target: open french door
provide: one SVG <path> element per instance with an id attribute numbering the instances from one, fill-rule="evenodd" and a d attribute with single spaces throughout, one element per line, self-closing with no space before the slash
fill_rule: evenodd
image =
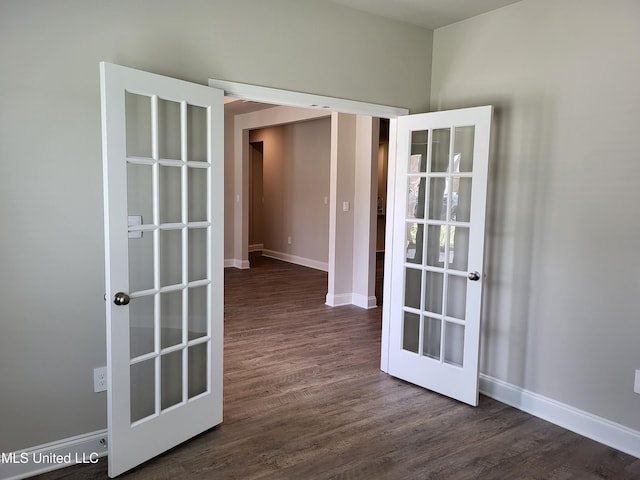
<path id="1" fill-rule="evenodd" d="M 391 235 L 391 273 L 389 307 L 385 308 L 384 331 L 388 332 L 388 343 L 383 345 L 383 371 L 386 351 L 388 355 L 388 373 L 392 375 L 474 406 L 478 404 L 478 373 L 483 269 L 484 230 L 490 131 L 492 106 L 481 107 L 398 117 L 397 124 L 394 199 Z"/>
<path id="2" fill-rule="evenodd" d="M 100 66 L 101 76 L 105 226 L 107 350 L 108 446 L 109 477 L 116 476 L 222 422 L 223 317 L 223 91 L 102 62 Z"/>

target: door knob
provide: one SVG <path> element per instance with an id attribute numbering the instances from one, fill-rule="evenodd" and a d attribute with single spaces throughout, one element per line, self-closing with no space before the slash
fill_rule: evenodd
<path id="1" fill-rule="evenodd" d="M 480 279 L 480 275 L 479 272 L 475 271 L 474 272 L 470 272 L 468 275 L 468 279 L 472 281 L 477 281 Z"/>
<path id="2" fill-rule="evenodd" d="M 121 292 L 117 292 L 114 296 L 114 304 L 119 305 L 125 305 L 129 304 L 130 300 L 130 296 L 125 293 Z"/>

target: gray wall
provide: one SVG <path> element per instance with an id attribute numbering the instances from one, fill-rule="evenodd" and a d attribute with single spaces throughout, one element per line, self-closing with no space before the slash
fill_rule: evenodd
<path id="1" fill-rule="evenodd" d="M 481 368 L 488 375 L 640 431 L 640 395 L 633 393 L 634 370 L 640 367 L 640 323 L 638 315 L 640 256 L 638 249 L 640 234 L 639 192 L 640 164 L 636 146 L 640 113 L 640 27 L 640 2 L 624 0 L 526 0 L 511 6 L 435 31 L 431 99 L 433 110 L 492 103 L 496 108 L 489 205 L 487 282 Z"/>
<path id="2" fill-rule="evenodd" d="M 0 426 L 0 451 L 11 451 L 106 428 L 106 396 L 93 393 L 92 368 L 105 364 L 104 286 L 99 91 L 98 61 L 104 60 L 204 84 L 210 77 L 404 107 L 423 112 L 428 107 L 432 32 L 350 10 L 330 3 L 310 0 L 188 0 L 182 1 L 156 0 L 89 2 L 82 0 L 3 0 L 0 6 L 0 202 L 2 272 L 0 276 Z"/>

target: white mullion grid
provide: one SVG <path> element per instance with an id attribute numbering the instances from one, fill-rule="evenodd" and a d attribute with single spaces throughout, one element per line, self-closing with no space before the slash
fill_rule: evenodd
<path id="1" fill-rule="evenodd" d="M 129 295 L 131 300 L 132 299 L 139 298 L 153 295 L 157 293 L 158 291 L 154 288 L 150 289 L 147 289 L 147 290 L 131 292 Z"/>
<path id="2" fill-rule="evenodd" d="M 190 228 L 196 228 L 194 229 L 201 228 L 205 228 L 211 226 L 211 222 L 205 221 L 197 221 L 195 222 L 188 222 L 187 225 Z"/>
<path id="3" fill-rule="evenodd" d="M 427 249 L 428 219 L 429 221 L 430 201 L 431 171 L 432 159 L 433 131 L 428 129 L 427 138 L 426 165 L 424 181 L 425 181 L 424 195 L 423 232 L 422 260 L 421 285 L 420 313 L 419 318 L 419 331 L 418 356 L 423 357 L 424 347 L 425 301 L 427 268 L 425 268 L 428 254 Z"/>
<path id="4" fill-rule="evenodd" d="M 168 159 L 159 159 L 158 162 L 160 165 L 170 167 L 181 167 L 185 164 L 182 160 Z"/>
<path id="5" fill-rule="evenodd" d="M 446 355 L 446 344 L 445 339 L 446 333 L 448 289 L 448 276 L 450 252 L 451 216 L 452 209 L 453 189 L 453 165 L 455 138 L 455 129 L 452 125 L 450 128 L 449 156 L 446 180 L 447 196 L 445 220 L 445 250 L 444 263 L 443 286 L 442 313 L 441 338 L 441 352 L 440 363 L 443 363 Z"/>
<path id="6" fill-rule="evenodd" d="M 213 124 L 213 110 L 211 105 L 206 107 L 207 129 L 207 162 L 201 162 L 206 164 L 207 168 L 206 205 L 206 221 L 210 224 L 207 228 L 206 254 L 207 274 L 206 279 L 212 280 L 213 274 L 211 266 L 212 228 L 211 192 L 212 186 L 213 140 L 212 136 Z M 212 376 L 211 371 L 212 357 L 211 329 L 213 309 L 211 304 L 212 300 L 213 282 L 210 281 L 206 288 L 207 294 L 207 336 L 206 347 L 207 353 L 206 374 L 207 384 L 206 393 L 212 392 Z M 223 285 L 219 285 L 218 288 L 223 288 Z M 223 219 L 218 219 L 220 224 Z"/>
<path id="7" fill-rule="evenodd" d="M 188 168 L 187 163 L 189 159 L 188 144 L 187 140 L 188 136 L 187 113 L 188 107 L 186 101 L 181 101 L 180 105 L 181 127 L 181 157 L 183 164 L 181 167 L 181 212 L 182 222 L 184 226 L 182 229 L 182 282 L 183 286 L 182 291 L 182 343 L 184 346 L 182 350 L 182 401 L 186 402 L 188 398 L 188 374 L 189 370 L 188 359 L 188 347 L 186 346 L 188 342 L 189 313 L 188 278 L 189 274 L 188 267 L 188 191 Z"/>
<path id="8" fill-rule="evenodd" d="M 141 363 L 147 360 L 151 360 L 156 358 L 157 356 L 156 352 L 149 352 L 151 353 L 144 354 L 134 358 L 130 360 L 130 365 Z"/>
<path id="9" fill-rule="evenodd" d="M 162 293 L 166 293 L 178 291 L 182 290 L 184 286 L 181 284 L 177 284 L 173 285 L 170 285 L 160 288 L 159 292 Z"/>
<path id="10" fill-rule="evenodd" d="M 162 355 L 173 353 L 184 349 L 186 343 L 180 343 L 173 345 L 162 349 L 161 352 Z"/>
<path id="11" fill-rule="evenodd" d="M 200 280 L 192 281 L 188 283 L 188 287 L 193 288 L 197 287 L 210 285 L 212 283 L 211 280 L 207 279 L 204 279 Z"/>
<path id="12" fill-rule="evenodd" d="M 160 228 L 165 231 L 168 230 L 178 230 L 182 229 L 185 225 L 182 223 L 164 223 L 160 225 Z"/>
<path id="13" fill-rule="evenodd" d="M 188 167 L 193 168 L 207 169 L 211 165 L 207 162 L 199 161 L 187 161 L 186 163 Z"/>
<path id="14" fill-rule="evenodd" d="M 425 301 L 426 287 L 427 289 L 426 280 L 427 272 L 432 270 L 427 268 L 426 264 L 428 255 L 427 248 L 427 236 L 430 223 L 429 214 L 431 208 L 430 201 L 431 178 L 434 176 L 431 172 L 432 168 L 433 130 L 429 130 L 427 137 L 427 161 L 426 170 L 427 174 L 425 178 L 424 224 L 423 231 L 423 266 L 424 266 L 421 277 L 422 284 L 421 293 L 421 305 L 419 339 L 419 349 L 418 353 L 421 358 L 424 352 L 424 329 L 426 308 Z"/>
<path id="15" fill-rule="evenodd" d="M 445 318 L 448 323 L 452 323 L 457 324 L 464 327 L 465 325 L 465 321 L 454 317 L 451 317 L 447 316 Z"/>
<path id="16" fill-rule="evenodd" d="M 190 347 L 195 346 L 208 342 L 211 338 L 210 336 L 206 335 L 204 336 L 193 339 L 188 342 L 188 346 Z"/>
<path id="17" fill-rule="evenodd" d="M 427 161 L 426 172 L 431 172 L 432 156 L 432 144 L 433 130 L 428 130 L 427 139 Z"/>
<path id="18" fill-rule="evenodd" d="M 130 156 L 126 156 L 127 163 L 139 165 L 144 165 L 151 166 L 155 163 L 155 159 L 154 158 L 142 157 Z"/>
<path id="19" fill-rule="evenodd" d="M 161 340 L 161 313 L 160 274 L 160 228 L 154 229 L 153 246 L 153 259 L 154 289 L 158 292 L 154 296 L 154 371 L 155 379 L 154 384 L 155 414 L 159 415 L 161 407 L 161 387 L 160 383 L 161 379 L 160 370 L 161 366 L 160 362 Z M 159 197 L 159 145 L 158 106 L 158 96 L 153 94 L 151 98 L 152 155 L 154 162 L 152 168 L 153 224 L 157 226 L 160 226 Z"/>

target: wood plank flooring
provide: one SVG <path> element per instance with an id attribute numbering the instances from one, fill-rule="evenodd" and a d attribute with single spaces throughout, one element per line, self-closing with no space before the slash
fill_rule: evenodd
<path id="1" fill-rule="evenodd" d="M 479 407 L 473 408 L 385 375 L 379 369 L 381 311 L 346 307 L 331 308 L 324 305 L 327 278 L 325 273 L 265 258 L 252 258 L 252 270 L 226 269 L 225 318 L 225 411 L 223 424 L 120 477 L 128 479 L 313 479 L 355 480 L 406 479 L 640 479 L 640 460 L 570 432 L 483 396 Z M 106 458 L 95 465 L 71 467 L 39 476 L 42 480 L 106 478 Z"/>

